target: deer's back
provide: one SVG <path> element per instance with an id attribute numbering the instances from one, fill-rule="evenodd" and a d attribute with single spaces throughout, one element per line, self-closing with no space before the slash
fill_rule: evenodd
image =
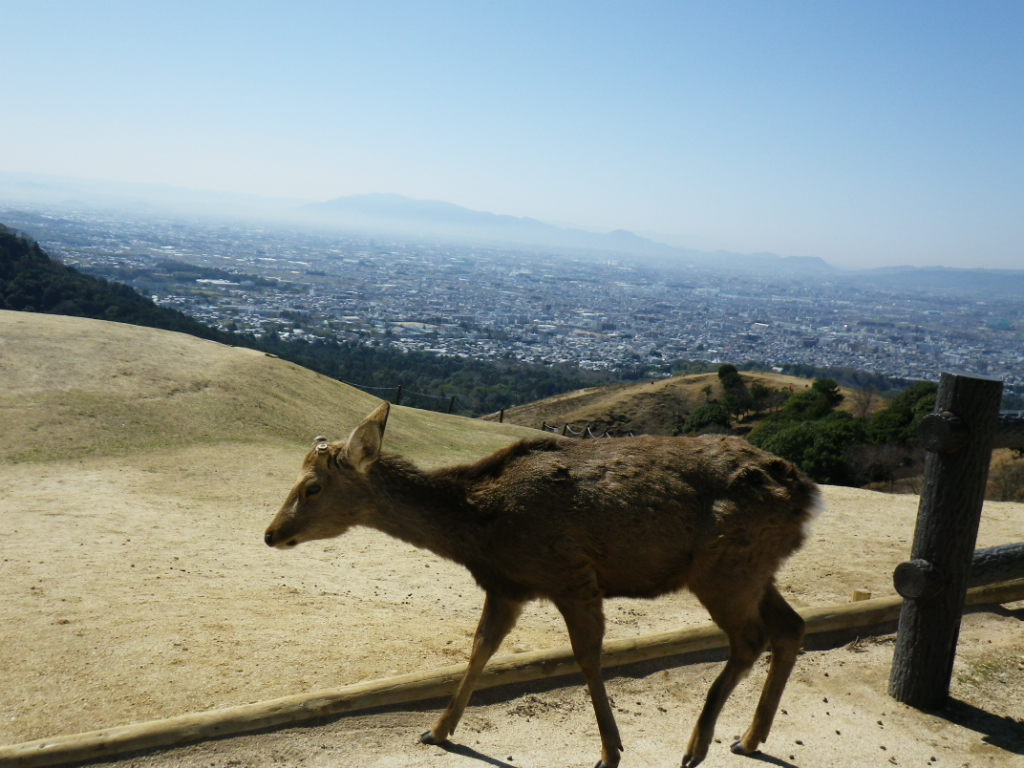
<path id="1" fill-rule="evenodd" d="M 543 594 L 555 585 L 593 579 L 603 595 L 653 596 L 685 586 L 694 568 L 776 569 L 780 561 L 798 548 L 817 496 L 815 486 L 789 462 L 765 452 L 738 438 L 708 436 L 692 438 L 645 437 L 580 441 L 543 440 L 507 448 L 507 460 L 493 457 L 485 472 L 469 483 L 468 498 L 481 522 L 486 521 L 487 570 L 526 582 L 522 585 Z"/>

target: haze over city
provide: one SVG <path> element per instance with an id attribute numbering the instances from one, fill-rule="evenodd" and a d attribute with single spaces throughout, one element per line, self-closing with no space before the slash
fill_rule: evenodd
<path id="1" fill-rule="evenodd" d="M 1020 46 L 1024 5 L 982 0 L 970 3 L 905 2 L 767 3 L 390 3 L 4 2 L 5 54 L 0 65 L 5 110 L 0 125 L 0 172 L 115 181 L 254 195 L 304 202 L 368 193 L 391 193 L 602 232 L 623 228 L 673 246 L 822 258 L 842 268 L 899 265 L 1022 268 L 1024 151 L 1018 132 L 1024 121 L 1024 47 Z"/>

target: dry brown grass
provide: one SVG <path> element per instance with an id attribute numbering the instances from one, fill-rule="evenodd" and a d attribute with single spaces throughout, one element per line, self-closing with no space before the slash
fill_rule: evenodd
<path id="1" fill-rule="evenodd" d="M 993 454 L 988 479 L 986 498 L 1002 501 L 1024 501 L 1024 458 L 1019 451 L 1007 449 L 997 449 Z"/>
<path id="2" fill-rule="evenodd" d="M 75 457 L 118 456 L 144 451 L 217 443 L 265 441 L 306 444 L 321 432 L 337 440 L 379 402 L 372 396 L 288 362 L 249 349 L 227 346 L 185 335 L 122 324 L 53 315 L 0 311 L 0 376 L 5 384 L 0 392 L 0 460 L 7 462 L 44 461 L 56 454 Z M 476 458 L 528 433 L 511 425 L 481 425 L 463 418 L 399 407 L 390 434 L 392 448 L 428 463 L 438 456 L 437 440 L 448 457 Z"/>
<path id="3" fill-rule="evenodd" d="M 649 381 L 583 389 L 508 409 L 504 413 L 504 422 L 540 429 L 544 423 L 560 427 L 567 423 L 577 431 L 590 425 L 597 433 L 609 430 L 616 435 L 631 431 L 638 434 L 671 435 L 676 425 L 692 412 L 712 399 L 723 400 L 724 394 L 717 373 L 704 373 Z M 756 384 L 786 392 L 798 392 L 811 386 L 811 380 L 775 373 L 745 372 L 740 374 L 749 389 Z M 856 407 L 853 390 L 840 388 L 845 398 L 839 409 L 852 411 Z M 497 420 L 497 415 L 490 415 L 487 420 Z M 875 410 L 882 403 L 877 399 Z M 710 385 L 710 395 L 704 393 Z"/>

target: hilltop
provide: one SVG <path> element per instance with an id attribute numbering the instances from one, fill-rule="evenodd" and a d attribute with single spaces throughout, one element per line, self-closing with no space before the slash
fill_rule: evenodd
<path id="1" fill-rule="evenodd" d="M 577 432 L 588 427 L 596 434 L 611 433 L 619 436 L 631 432 L 638 434 L 672 435 L 684 418 L 712 398 L 721 398 L 723 394 L 720 380 L 716 372 L 678 376 L 655 380 L 581 389 L 505 410 L 503 416 L 504 422 L 541 429 L 544 423 L 562 428 L 565 424 Z M 796 392 L 811 387 L 811 380 L 777 373 L 742 372 L 742 379 L 749 388 L 759 385 L 786 393 Z M 855 408 L 852 389 L 839 387 L 845 398 L 841 408 L 851 409 Z M 490 414 L 485 419 L 498 420 L 499 414 Z M 875 408 L 882 402 L 878 398 Z"/>
<path id="2" fill-rule="evenodd" d="M 119 456 L 135 452 L 220 443 L 274 442 L 293 445 L 304 444 L 322 432 L 338 439 L 379 401 L 373 396 L 272 355 L 173 332 L 90 319 L 0 310 L 0 373 L 5 383 L 0 399 L 5 418 L 0 429 L 0 460 L 20 462 L 44 460 L 55 446 L 78 457 Z M 511 425 L 480 425 L 463 418 L 399 407 L 389 434 L 394 447 L 416 454 L 424 441 L 423 431 L 432 431 L 441 446 L 459 456 L 475 457 L 495 449 L 526 432 Z M 422 453 L 424 461 L 435 455 L 433 449 Z"/>

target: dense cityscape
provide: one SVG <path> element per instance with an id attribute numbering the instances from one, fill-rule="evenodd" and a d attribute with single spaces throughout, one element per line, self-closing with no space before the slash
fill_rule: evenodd
<path id="1" fill-rule="evenodd" d="M 87 272 L 125 282 L 162 305 L 175 307 L 219 329 L 311 339 L 323 336 L 484 360 L 506 358 L 542 363 L 571 363 L 590 370 L 645 369 L 652 375 L 667 373 L 673 360 L 847 367 L 904 379 L 935 379 L 942 369 L 1000 377 L 1010 392 L 1024 390 L 1024 304 L 1014 295 L 935 294 L 845 278 L 845 273 L 800 277 L 764 274 L 742 276 L 688 265 L 653 267 L 633 258 L 597 254 L 557 254 L 536 249 L 413 241 L 232 223 L 90 213 L 0 210 L 0 220 L 36 239 L 52 255 Z"/>

